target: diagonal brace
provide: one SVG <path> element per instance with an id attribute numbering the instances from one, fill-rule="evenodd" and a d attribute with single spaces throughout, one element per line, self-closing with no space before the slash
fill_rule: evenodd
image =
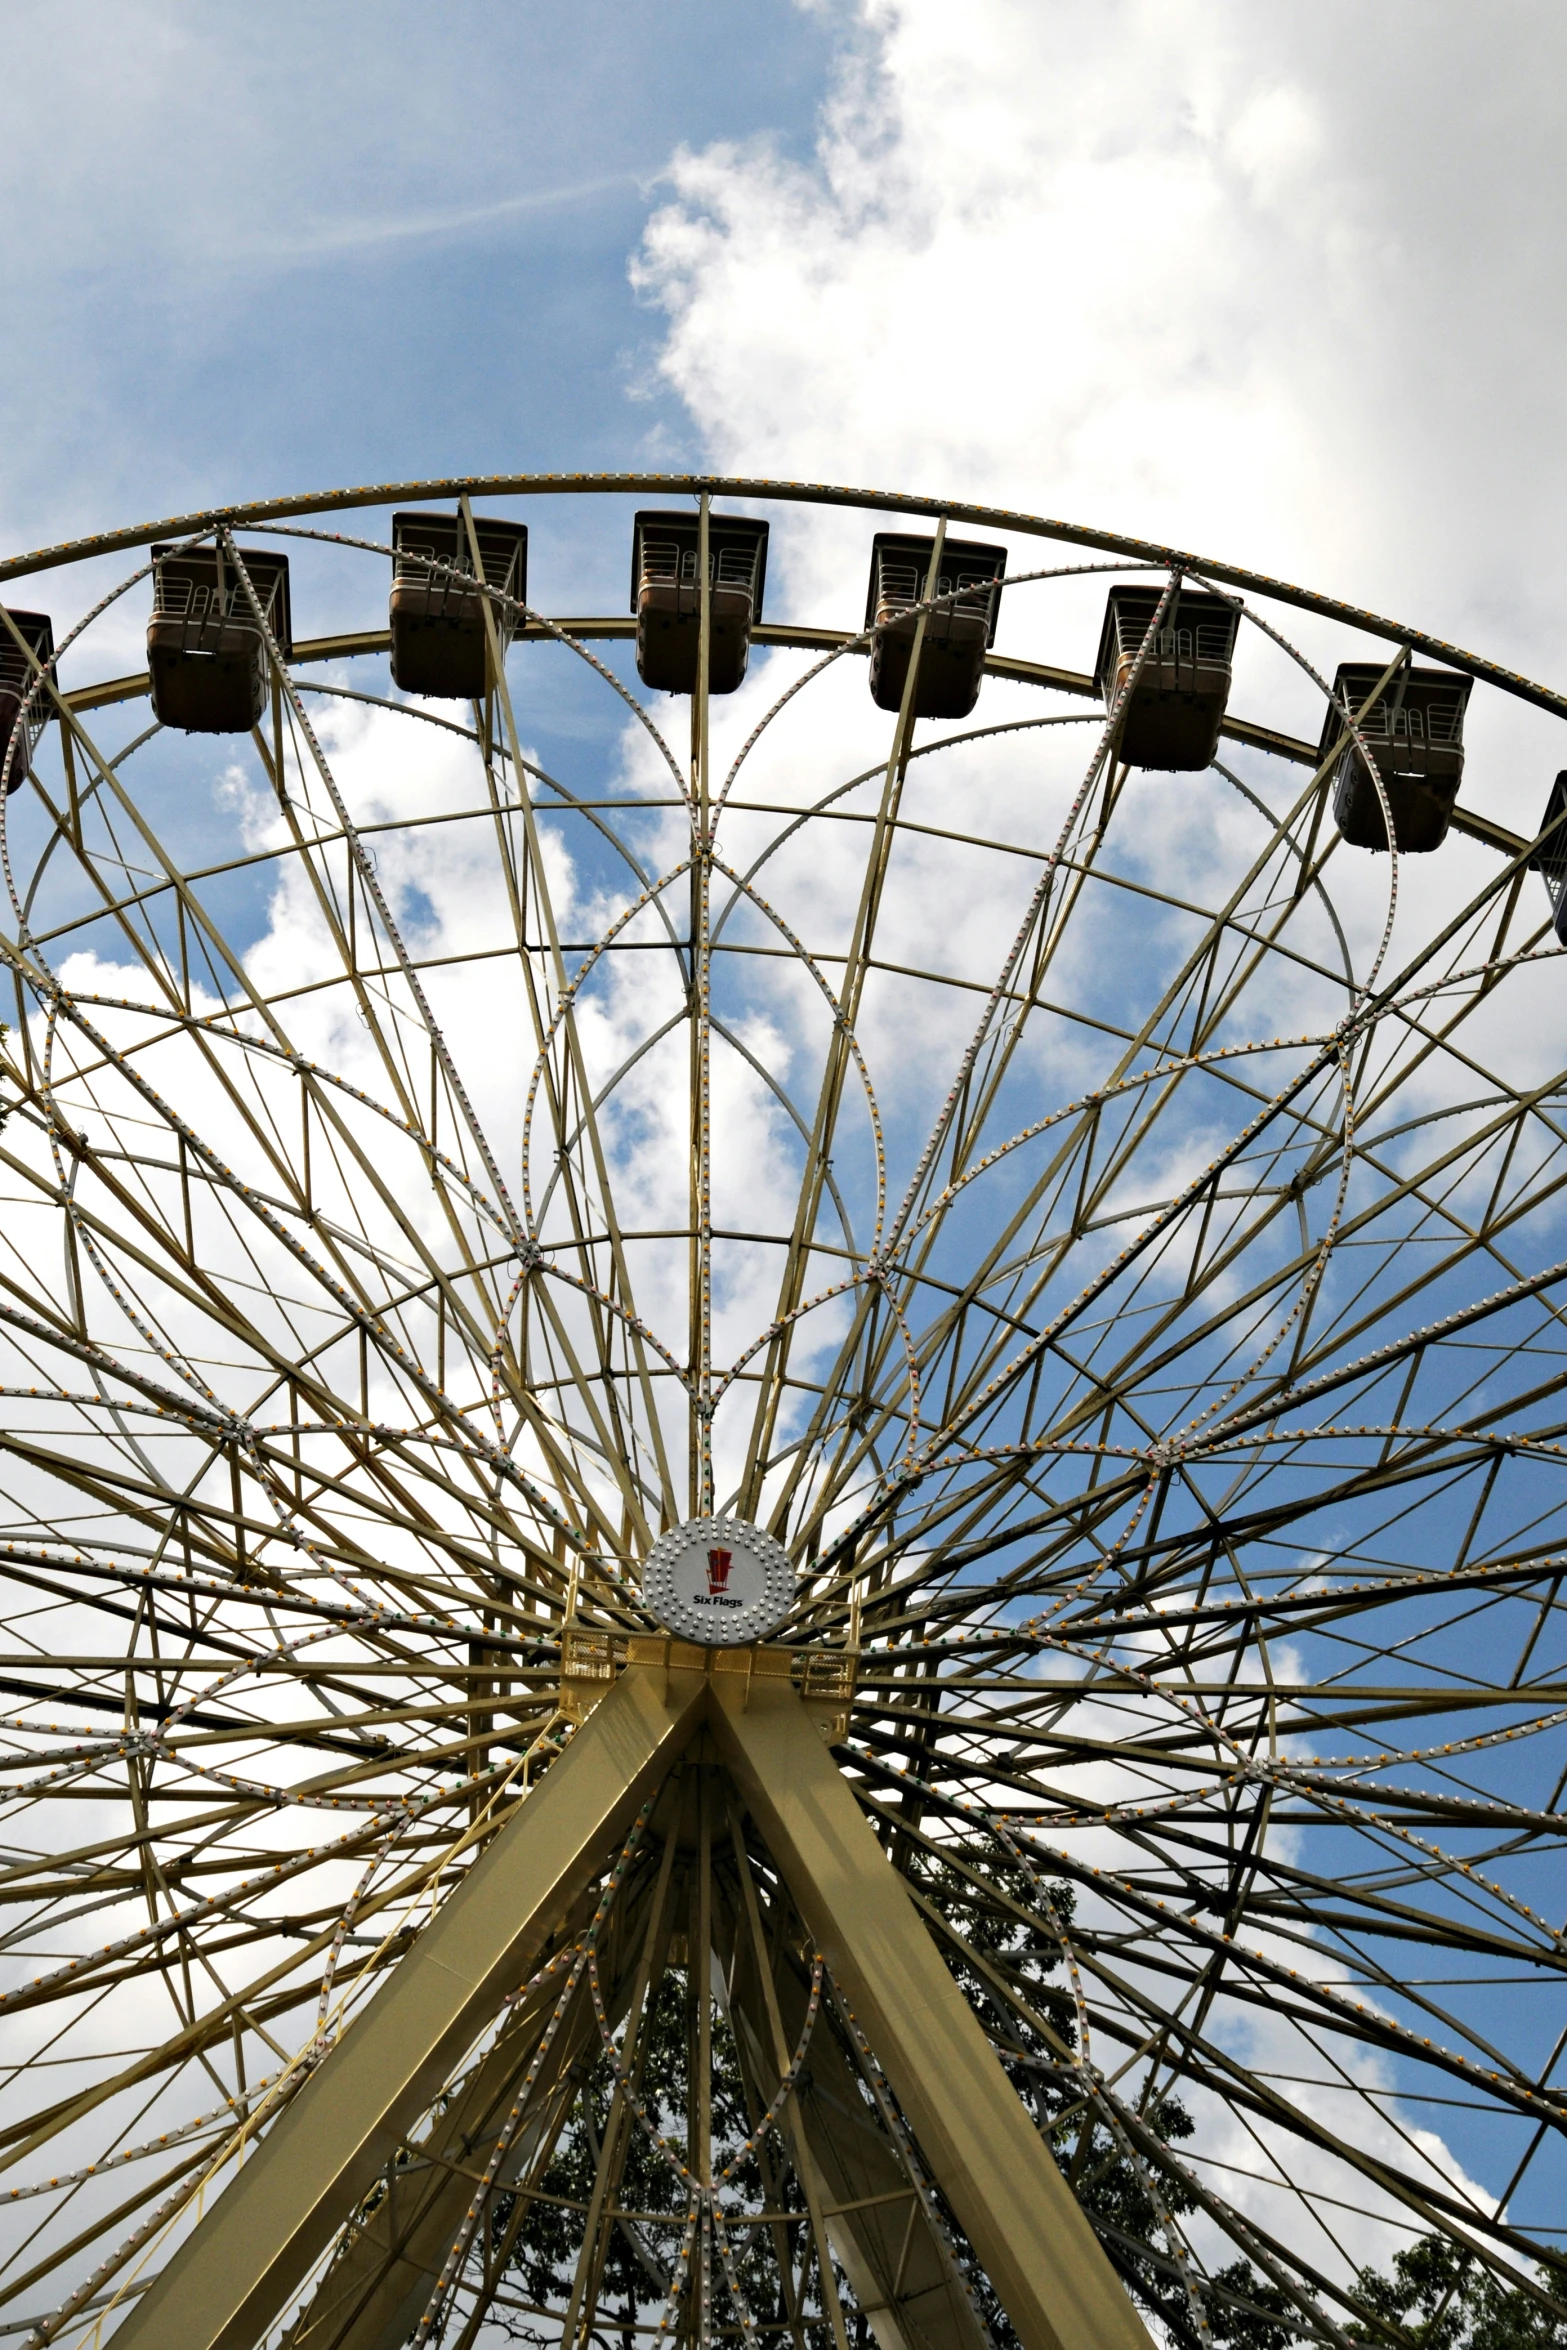
<path id="1" fill-rule="evenodd" d="M 309 2081 L 115 2333 L 120 2350 L 253 2350 L 332 2237 L 398 2151 L 400 2143 L 605 1860 L 698 1728 L 707 1690 L 701 1671 L 633 1669 L 624 1673 Z"/>
<path id="2" fill-rule="evenodd" d="M 728 1676 L 712 1682 L 711 1735 L 739 1783 L 811 1933 L 860 2020 L 939 2186 L 993 2283 L 1026 2350 L 1151 2350 L 1148 2335 L 1063 2177 L 1005 2074 L 807 1709 L 790 1687 L 757 1679 L 746 1688 L 728 1686 Z"/>

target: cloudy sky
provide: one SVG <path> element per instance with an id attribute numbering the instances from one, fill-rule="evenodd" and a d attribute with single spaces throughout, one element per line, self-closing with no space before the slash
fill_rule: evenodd
<path id="1" fill-rule="evenodd" d="M 1559 94 L 1567 78 L 1567 11 L 1525 0 L 815 0 L 578 0 L 570 10 L 391 0 L 281 0 L 240 12 L 208 0 L 0 0 L 9 101 L 0 152 L 7 363 L 0 370 L 0 544 L 7 552 L 216 501 L 443 473 L 696 467 L 912 489 L 1038 511 L 1182 544 L 1390 611 L 1519 669 L 1561 683 L 1567 499 L 1561 426 L 1567 227 Z M 868 534 L 775 529 L 780 598 L 825 619 Z M 1494 775 L 1495 814 L 1535 814 L 1542 779 Z"/>
<path id="2" fill-rule="evenodd" d="M 945 490 L 1169 537 L 1397 610 L 1528 669 L 1552 670 L 1563 578 L 1561 90 L 1567 19 L 1545 0 L 1203 0 L 864 0 L 667 1 L 655 11 L 589 0 L 568 11 L 287 0 L 238 14 L 207 0 L 60 0 L 47 11 L 0 5 L 12 102 L 1 152 L 8 363 L 0 373 L 0 539 L 9 549 L 214 498 L 443 471 L 699 463 Z"/>

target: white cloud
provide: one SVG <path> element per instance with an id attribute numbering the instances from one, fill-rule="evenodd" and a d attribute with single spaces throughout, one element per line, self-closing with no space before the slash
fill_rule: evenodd
<path id="1" fill-rule="evenodd" d="M 845 58 L 812 165 L 725 145 L 678 157 L 639 263 L 639 282 L 671 319 L 662 362 L 724 469 L 915 488 L 1068 516 L 1196 547 L 1420 616 L 1452 634 L 1505 614 L 1546 654 L 1562 568 L 1539 517 L 1560 511 L 1562 462 L 1540 393 L 1562 314 L 1560 164 L 1549 135 L 1549 88 L 1567 27 L 1541 6 L 1508 9 L 1511 41 L 1459 6 L 1204 8 L 980 0 L 959 11 L 924 0 L 875 0 L 859 12 L 866 42 Z"/>
<path id="2" fill-rule="evenodd" d="M 1527 671 L 1557 658 L 1564 475 L 1556 428 L 1539 393 L 1563 325 L 1561 173 L 1543 92 L 1557 77 L 1567 25 L 1532 5 L 1482 19 L 1456 6 L 1079 6 L 1075 0 L 866 0 L 851 18 L 815 156 L 799 164 L 760 144 L 680 153 L 633 272 L 668 324 L 660 362 L 722 473 L 900 489 L 1057 516 L 1203 551 L 1398 614 Z M 1399 2109 L 1391 2063 L 1328 2038 L 1349 2079 L 1283 2019 L 1222 2007 L 1214 2028 L 1234 2050 L 1359 2148 L 1484 2198 L 1444 2141 Z M 1213 782 L 1144 777 L 1127 793 L 1117 870 L 1214 906 L 1248 860 L 1251 814 Z M 1283 2167 L 1277 2186 L 1217 2172 L 1213 2183 L 1326 2266 L 1388 2256 L 1394 2212 L 1335 2161 L 1263 2133 Z M 790 616 L 853 623 L 862 597 L 869 517 L 792 509 L 774 523 L 770 575 Z M 1480 700 L 1465 798 L 1531 831 L 1557 751 L 1541 721 Z M 1008 890 L 948 851 L 900 902 L 905 917 L 938 903 L 947 968 L 995 970 Z M 1003 647 L 1087 668 L 1102 586 L 1013 591 L 1003 618 Z M 1404 864 L 1390 971 L 1489 878 L 1489 853 L 1456 841 L 1443 858 Z M 1069 793 L 1072 754 L 1033 736 L 976 768 L 993 834 L 1038 839 L 1042 774 Z M 1519 990 L 1465 1033 L 1522 1084 L 1560 1063 L 1561 1018 L 1541 986 L 1539 1018 L 1519 1020 Z M 905 1007 L 868 998 L 873 1066 L 937 1093 L 950 1072 L 958 1028 L 912 1051 Z M 1332 891 L 1362 971 L 1387 913 L 1387 863 L 1343 853 L 1334 859 Z M 1129 900 L 1110 912 L 1088 901 L 1052 983 L 1074 1001 L 1138 924 Z M 1329 1024 L 1336 990 L 1283 965 L 1246 1006 L 1249 1033 Z M 1243 707 L 1314 736 L 1300 679 L 1255 644 L 1241 653 Z M 812 773 L 853 772 L 848 690 L 788 738 L 813 744 Z M 1203 2154 L 1257 2173 L 1257 2143 L 1200 2099 Z M 1437 1060 L 1399 1109 L 1448 1107 L 1469 1080 Z M 1158 1161 L 1170 1183 L 1214 1147 L 1200 1124 L 1184 1125 Z M 1302 2220 L 1293 2189 L 1342 2198 L 1335 2245 Z M 1287 631 L 1321 663 L 1345 656 L 1322 626 L 1302 619 Z M 1084 1081 L 1061 1063 L 1036 1071 L 1052 1101 Z M 1012 544 L 1010 571 L 1050 560 L 1049 546 Z M 1142 1155 L 1125 1196 L 1142 1199 L 1156 1156 Z M 992 685 L 981 718 L 1013 714 Z"/>

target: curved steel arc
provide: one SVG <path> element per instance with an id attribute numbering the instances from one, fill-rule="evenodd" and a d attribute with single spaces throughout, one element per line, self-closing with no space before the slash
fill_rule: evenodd
<path id="1" fill-rule="evenodd" d="M 253 527 L 299 515 L 437 499 L 596 494 L 729 497 L 902 513 L 1039 537 L 1056 538 L 1126 556 L 1133 564 L 1182 570 L 1335 620 L 1357 631 L 1400 643 L 1565 717 L 1567 698 L 1503 667 L 1359 606 L 1173 546 L 1011 510 L 919 495 L 748 477 L 625 473 L 463 476 L 404 481 L 235 504 L 64 542 L 0 560 L 0 580 L 21 577 L 153 543 L 160 539 L 190 538 L 219 527 Z"/>
<path id="2" fill-rule="evenodd" d="M 247 853 L 220 857 L 188 822 L 200 748 L 145 730 L 99 744 L 82 721 L 148 680 L 67 697 L 3 823 L 17 1015 L 3 1061 L 0 1705 L 0 2067 L 19 2230 L 0 2254 L 0 2321 L 61 2342 L 157 2324 L 195 2192 L 225 2151 L 311 2204 L 310 2350 L 389 2350 L 397 2325 L 474 2350 L 492 2324 L 571 2338 L 628 2327 L 844 2350 L 857 2314 L 890 2350 L 978 2350 L 994 2300 L 1048 2328 L 987 2222 L 1014 2185 L 965 2186 L 955 2138 L 975 2120 L 1054 2208 L 1085 2212 L 1134 2305 L 1181 2342 L 1264 2316 L 1300 2341 L 1359 2338 L 1346 2207 L 1381 2246 L 1424 2231 L 1546 2310 L 1567 2277 L 1547 2226 L 1563 2094 L 1518 2019 L 1567 1964 L 1547 1885 L 1561 1850 L 1564 1088 L 1550 1050 L 1553 964 L 1527 845 L 1472 817 L 1502 868 L 1360 864 L 1323 813 L 1339 752 L 1368 756 L 1378 689 L 1329 723 L 1330 752 L 1229 729 L 1306 767 L 1155 780 L 1124 767 L 1112 708 L 1085 776 L 1049 714 L 914 739 L 914 677 L 945 605 L 928 571 L 884 758 L 803 692 L 877 635 L 788 629 L 800 676 L 723 720 L 702 689 L 713 608 L 697 596 L 698 693 L 673 800 L 556 781 L 522 756 L 500 631 L 573 632 L 482 594 L 488 681 L 470 721 L 343 687 L 364 715 L 316 743 L 276 642 Z M 465 2050 L 445 2049 L 351 2205 L 283 2177 L 319 2089 L 381 2003 L 407 2013 L 419 1965 L 631 1702 L 685 1670 L 651 1633 L 635 1563 L 688 1486 L 777 1526 L 801 1570 L 782 1669 L 712 1673 L 719 1712 L 647 1818 L 646 1847 L 617 1887 L 602 1838 L 551 1977 Z M 1068 525 L 842 490 L 824 502 L 966 522 L 1104 546 L 1114 568 L 1303 604 L 1561 711 L 1560 697 L 1327 598 Z M 476 561 L 472 496 L 580 486 L 522 479 L 367 490 L 195 518 L 177 539 L 257 526 L 386 560 L 386 548 L 282 517 L 454 491 Z M 944 1957 L 854 1978 L 853 1944 L 889 1883 Z M 945 2120 L 930 2104 L 928 1991 L 985 2053 Z M 830 1917 L 787 1852 L 817 1804 L 853 1887 Z M 1462 2183 L 1463 2113 L 1495 2132 L 1514 2205 Z M 651 718 L 590 645 L 620 620 L 583 621 L 576 644 L 622 728 Z M 809 496 L 808 486 L 699 483 L 697 572 L 713 494 Z M 357 745 L 408 786 L 366 809 Z M 953 801 L 939 751 L 1001 782 Z M 384 653 L 386 633 L 320 639 L 311 655 Z M 758 1764 L 780 1704 L 800 1736 Z M 745 761 L 780 759 L 776 805 Z"/>

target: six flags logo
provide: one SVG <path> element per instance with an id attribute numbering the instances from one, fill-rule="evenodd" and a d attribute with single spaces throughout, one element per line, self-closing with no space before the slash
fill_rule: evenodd
<path id="1" fill-rule="evenodd" d="M 792 1577 L 787 1555 L 771 1536 L 745 1520 L 726 1521 L 715 1514 L 664 1531 L 650 1552 L 643 1582 L 654 1611 L 684 1636 L 719 1646 L 761 1637 L 787 1613 Z"/>

